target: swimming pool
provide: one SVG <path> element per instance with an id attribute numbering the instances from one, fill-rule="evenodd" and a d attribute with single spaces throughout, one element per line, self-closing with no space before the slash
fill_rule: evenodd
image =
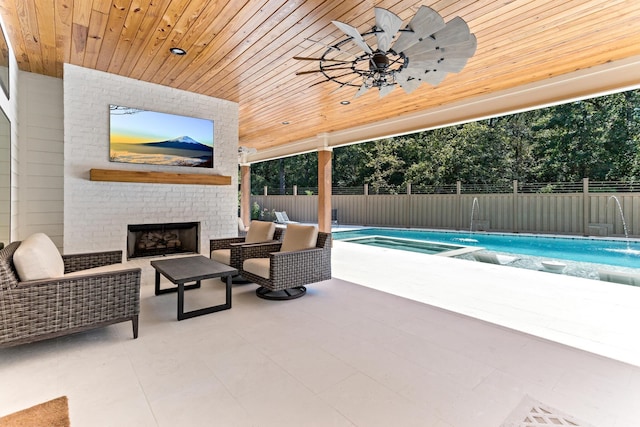
<path id="1" fill-rule="evenodd" d="M 427 230 L 419 230 L 384 228 L 365 228 L 357 230 L 333 232 L 333 239 L 342 240 L 360 237 L 382 236 L 391 237 L 484 248 L 492 251 L 584 262 L 604 264 L 634 268 L 640 268 L 640 241 L 634 240 L 628 242 L 624 240 L 586 238 L 580 237 L 522 235 L 518 234 L 475 232 L 458 232 Z"/>
<path id="2" fill-rule="evenodd" d="M 468 247 L 464 246 L 420 240 L 374 235 L 373 236 L 357 237 L 344 240 L 349 242 L 391 249 L 395 249 L 433 255 L 453 256 L 469 252 Z"/>

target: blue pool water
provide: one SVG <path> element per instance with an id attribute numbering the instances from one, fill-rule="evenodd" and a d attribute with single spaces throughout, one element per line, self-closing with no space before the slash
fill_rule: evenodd
<path id="1" fill-rule="evenodd" d="M 340 240 L 370 236 L 384 236 L 468 246 L 480 247 L 493 251 L 541 257 L 612 265 L 625 267 L 640 268 L 640 241 L 634 240 L 628 242 L 624 240 L 599 239 L 575 237 L 560 237 L 521 235 L 501 233 L 479 233 L 397 229 L 387 228 L 367 228 L 350 231 L 333 232 L 333 239 Z"/>
<path id="2" fill-rule="evenodd" d="M 349 242 L 357 243 L 371 246 L 375 246 L 390 249 L 395 249 L 433 255 L 436 254 L 453 251 L 464 248 L 464 246 L 433 242 L 421 241 L 405 239 L 394 237 L 372 236 L 349 239 Z"/>

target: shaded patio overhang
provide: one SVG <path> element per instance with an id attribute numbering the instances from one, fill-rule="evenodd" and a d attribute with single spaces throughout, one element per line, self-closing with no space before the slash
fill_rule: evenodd
<path id="1" fill-rule="evenodd" d="M 602 95 L 640 88 L 640 56 L 633 56 L 626 59 L 605 64 L 498 92 L 494 92 L 459 102 L 415 113 L 403 115 L 371 124 L 333 132 L 323 133 L 314 137 L 260 150 L 255 153 L 247 155 L 245 164 L 249 164 L 338 147 L 357 143 L 433 129 L 556 105 Z"/>

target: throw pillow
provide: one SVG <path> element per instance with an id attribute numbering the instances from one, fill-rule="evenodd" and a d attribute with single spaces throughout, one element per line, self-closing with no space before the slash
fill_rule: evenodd
<path id="1" fill-rule="evenodd" d="M 60 277 L 64 275 L 64 263 L 61 255 L 57 248 L 50 238 L 45 233 L 36 233 L 23 240 L 13 255 L 13 262 L 21 281 L 37 280 Z"/>

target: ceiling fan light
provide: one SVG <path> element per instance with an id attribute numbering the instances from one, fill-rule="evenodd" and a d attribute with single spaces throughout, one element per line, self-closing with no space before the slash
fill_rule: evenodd
<path id="1" fill-rule="evenodd" d="M 373 56 L 371 60 L 370 68 L 372 71 L 383 70 L 387 69 L 389 65 L 389 59 L 384 53 L 378 52 L 373 55 Z"/>

